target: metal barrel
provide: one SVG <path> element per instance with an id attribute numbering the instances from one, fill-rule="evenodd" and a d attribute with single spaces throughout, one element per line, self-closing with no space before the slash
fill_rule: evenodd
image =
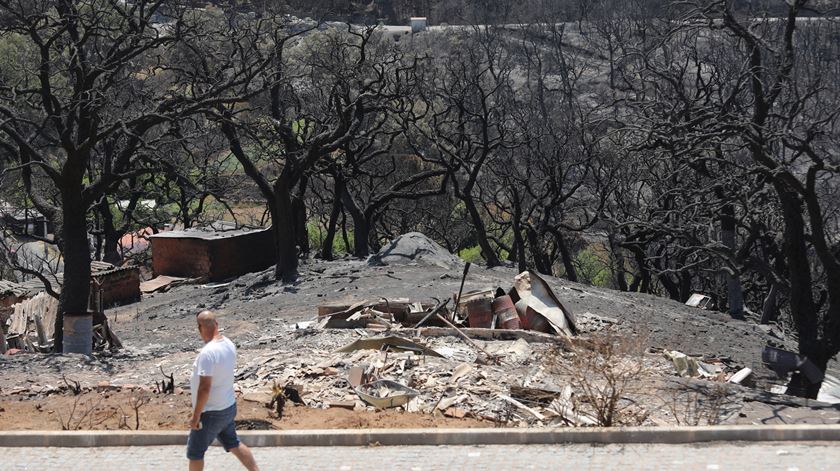
<path id="1" fill-rule="evenodd" d="M 492 311 L 497 317 L 497 326 L 502 329 L 520 329 L 520 320 L 513 302 L 510 296 L 506 295 L 495 298 L 492 304 Z"/>
<path id="2" fill-rule="evenodd" d="M 471 300 L 466 303 L 466 309 L 468 317 L 468 323 L 471 328 L 491 328 L 493 318 L 492 303 L 492 297 L 478 297 Z"/>
<path id="3" fill-rule="evenodd" d="M 63 320 L 63 353 L 80 353 L 88 355 L 92 354 L 92 313 L 65 313 Z"/>

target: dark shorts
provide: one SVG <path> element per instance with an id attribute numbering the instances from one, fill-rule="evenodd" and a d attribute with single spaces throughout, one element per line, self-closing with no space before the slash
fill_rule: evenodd
<path id="1" fill-rule="evenodd" d="M 218 411 L 206 411 L 202 413 L 200 418 L 201 428 L 198 430 L 191 430 L 188 440 L 187 449 L 187 458 L 190 460 L 203 460 L 206 450 L 216 437 L 224 448 L 226 452 L 239 446 L 240 442 L 236 434 L 234 421 L 237 410 L 235 404 L 226 409 Z"/>

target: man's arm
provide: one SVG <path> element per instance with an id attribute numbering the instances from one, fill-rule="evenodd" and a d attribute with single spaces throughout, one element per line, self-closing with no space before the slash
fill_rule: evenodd
<path id="1" fill-rule="evenodd" d="M 190 421 L 190 425 L 191 429 L 199 429 L 200 425 L 200 416 L 203 409 L 209 398 L 209 395 L 212 383 L 212 376 L 199 376 L 199 384 L 196 396 L 196 402 L 192 417 Z"/>

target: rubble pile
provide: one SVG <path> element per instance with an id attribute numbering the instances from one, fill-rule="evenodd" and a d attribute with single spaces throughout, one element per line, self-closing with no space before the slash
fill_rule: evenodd
<path id="1" fill-rule="evenodd" d="M 453 328 L 464 327 L 512 330 L 528 330 L 556 335 L 572 336 L 577 333 L 576 318 L 560 301 L 544 280 L 537 275 L 526 271 L 516 276 L 513 287 L 506 292 L 501 288 L 489 288 L 464 293 L 460 292 L 451 294 L 455 310 L 448 309 L 449 300 L 430 302 L 414 302 L 407 298 L 389 299 L 382 298 L 374 302 L 361 301 L 351 305 L 341 304 L 326 304 L 318 307 L 318 315 L 312 324 L 303 324 L 321 329 L 330 328 L 361 328 L 381 331 L 405 328 L 416 328 L 426 325 L 447 326 Z M 468 263 L 464 272 L 465 278 L 469 267 Z"/>
<path id="2" fill-rule="evenodd" d="M 40 277 L 21 284 L 0 280 L 0 307 L 0 329 L 0 354 L 24 352 L 46 353 L 53 351 L 55 321 L 58 314 L 59 303 L 57 297 L 63 283 L 63 273 L 51 274 L 43 273 L 42 278 L 50 281 L 51 289 L 49 291 Z M 90 294 L 87 312 L 72 315 L 87 318 L 79 325 L 91 322 L 81 330 L 91 335 L 90 348 L 84 344 L 79 351 L 69 350 L 65 341 L 65 353 L 88 353 L 92 350 L 115 349 L 122 348 L 122 343 L 111 328 L 104 313 L 107 307 L 119 304 L 137 302 L 141 297 L 139 267 L 129 265 L 118 267 L 106 262 L 91 261 Z M 72 326 L 65 322 L 65 329 Z"/>
<path id="3" fill-rule="evenodd" d="M 557 376 L 548 374 L 541 358 L 555 344 L 550 342 L 530 343 L 526 340 L 481 342 L 482 348 L 495 360 L 487 360 L 485 354 L 453 336 L 423 337 L 419 331 L 406 331 L 400 336 L 380 336 L 367 332 L 345 346 L 333 351 L 311 348 L 285 355 L 271 354 L 250 360 L 237 374 L 237 383 L 245 398 L 267 403 L 271 393 L 271 385 L 291 385 L 299 390 L 307 406 L 320 408 L 339 407 L 359 410 L 398 407 L 406 411 L 457 417 L 472 417 L 512 425 L 550 425 L 563 420 L 550 412 L 539 413 L 536 409 L 548 408 L 550 404 L 528 407 L 523 402 L 534 403 L 531 399 L 522 396 L 529 390 L 540 390 L 550 395 L 562 396 L 566 388 L 556 382 Z M 311 328 L 300 333 L 307 336 Z"/>
<path id="4" fill-rule="evenodd" d="M 563 305 L 544 280 L 535 274 L 524 272 L 516 276 L 511 289 L 492 288 L 452 294 L 452 299 L 417 302 L 407 298 L 357 302 L 353 304 L 325 304 L 318 306 L 318 315 L 312 320 L 291 325 L 291 333 L 298 338 L 318 337 L 322 341 L 296 347 L 293 353 L 271 353 L 251 360 L 238 371 L 237 383 L 246 398 L 271 406 L 277 403 L 278 391 L 298 390 L 306 406 L 321 408 L 337 407 L 357 410 L 399 408 L 406 411 L 460 418 L 467 417 L 520 426 L 595 425 L 597 420 L 574 409 L 572 388 L 544 361 L 548 351 L 566 348 L 584 325 L 587 333 L 597 332 L 617 321 L 586 313 L 580 320 Z M 326 348 L 337 335 L 348 342 L 333 349 Z M 265 336 L 257 343 L 264 344 L 277 340 Z"/>

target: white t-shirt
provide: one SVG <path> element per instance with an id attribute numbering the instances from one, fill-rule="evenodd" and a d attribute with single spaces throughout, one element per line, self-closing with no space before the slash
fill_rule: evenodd
<path id="1" fill-rule="evenodd" d="M 227 409 L 235 403 L 234 380 L 234 372 L 236 361 L 236 347 L 228 338 L 223 337 L 219 340 L 210 340 L 200 351 L 194 363 L 190 382 L 193 409 L 195 407 L 199 383 L 199 376 L 208 376 L 212 377 L 211 387 L 208 400 L 202 411 L 215 411 Z"/>

